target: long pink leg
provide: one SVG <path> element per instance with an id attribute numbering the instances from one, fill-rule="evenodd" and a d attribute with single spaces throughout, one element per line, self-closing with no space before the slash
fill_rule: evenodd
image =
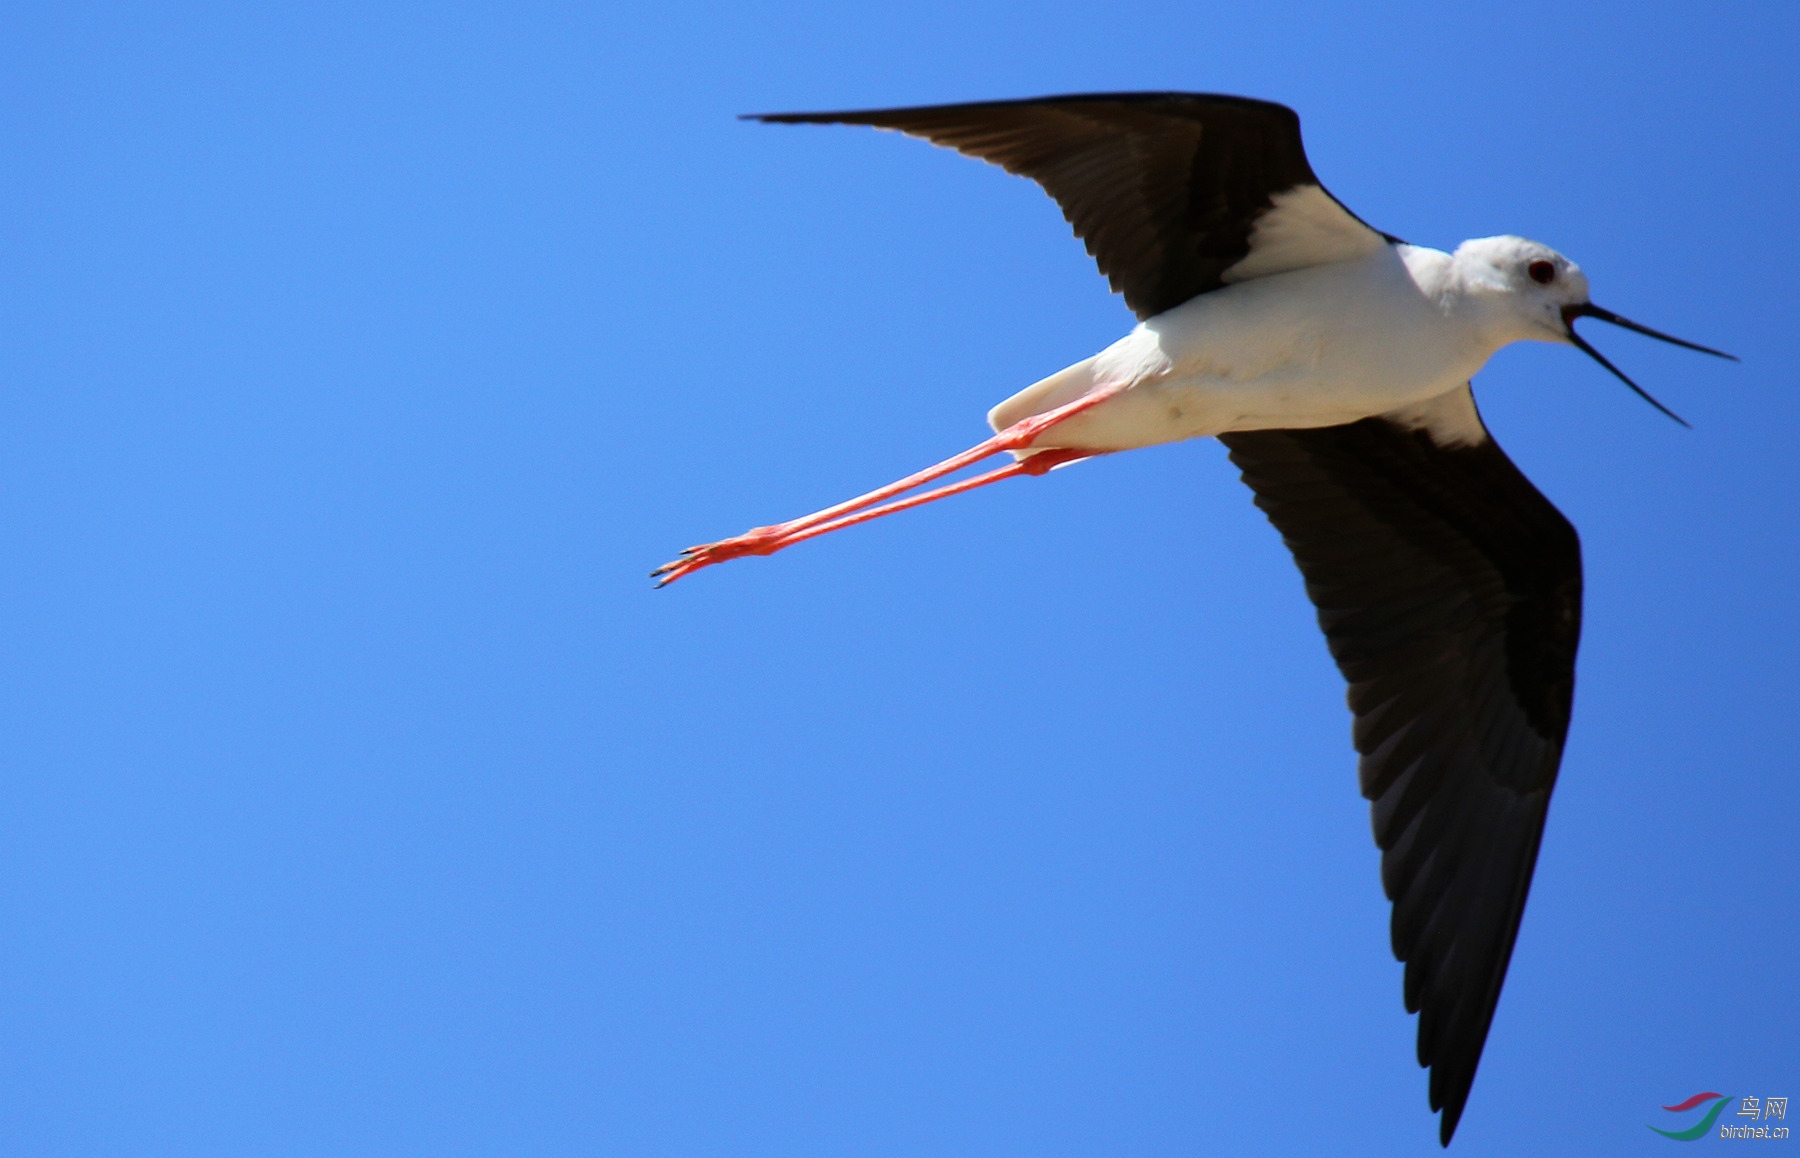
<path id="1" fill-rule="evenodd" d="M 1041 474 L 1055 466 L 1092 456 L 1098 452 L 1055 449 L 1038 452 L 1009 466 L 903 500 L 880 504 L 999 453 L 1026 449 L 1047 430 L 1122 392 L 1126 383 L 1101 388 L 1063 406 L 1023 419 L 974 447 L 926 469 L 845 502 L 785 523 L 755 528 L 738 536 L 685 549 L 681 557 L 650 573 L 663 586 L 704 567 L 746 555 L 766 555 L 812 537 L 1015 476 Z"/>

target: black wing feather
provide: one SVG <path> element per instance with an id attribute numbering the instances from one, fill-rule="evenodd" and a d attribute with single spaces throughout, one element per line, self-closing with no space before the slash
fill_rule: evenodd
<path id="1" fill-rule="evenodd" d="M 1272 196 L 1299 186 L 1319 184 L 1304 154 L 1298 115 L 1284 105 L 1235 96 L 1176 93 L 1128 93 L 1070 96 L 885 110 L 761 115 L 753 118 L 767 122 L 860 124 L 892 129 L 950 147 L 1036 181 L 1054 198 L 1100 268 L 1139 318 L 1148 318 L 1223 285 L 1220 274 L 1247 256 L 1256 219 L 1273 206 Z"/>
<path id="2" fill-rule="evenodd" d="M 1368 798 L 1392 915 L 1392 950 L 1405 964 L 1404 1005 L 1419 1015 L 1418 1058 L 1431 1069 L 1429 1096 L 1447 1146 L 1465 1105 L 1510 960 L 1569 723 L 1581 609 L 1581 560 L 1577 532 L 1490 439 L 1469 447 L 1442 449 L 1425 433 L 1373 418 L 1333 428 L 1233 433 L 1219 436 L 1297 561 L 1334 657 L 1348 682 L 1362 792 Z"/>

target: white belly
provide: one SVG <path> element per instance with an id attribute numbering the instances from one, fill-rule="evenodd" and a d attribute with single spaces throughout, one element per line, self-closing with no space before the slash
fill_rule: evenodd
<path id="1" fill-rule="evenodd" d="M 1236 430 L 1332 426 L 1412 406 L 1461 387 L 1493 352 L 1471 325 L 1445 312 L 1419 285 L 1393 247 L 1366 258 L 1265 277 L 1216 290 L 1148 320 L 1107 350 L 1027 388 L 992 410 L 988 420 L 998 430 L 1108 386 L 1125 385 L 1121 394 L 1047 431 L 1035 446 L 1114 451 Z"/>

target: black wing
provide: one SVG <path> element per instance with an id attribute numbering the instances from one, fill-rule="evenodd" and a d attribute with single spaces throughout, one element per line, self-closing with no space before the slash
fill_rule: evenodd
<path id="1" fill-rule="evenodd" d="M 896 130 L 956 149 L 1037 181 L 1057 201 L 1105 275 L 1140 319 L 1153 316 L 1228 282 L 1356 256 L 1390 240 L 1360 222 L 1322 189 L 1305 156 L 1297 114 L 1283 105 L 1238 97 L 1174 92 L 1071 96 L 889 110 L 761 115 L 752 119 L 772 122 L 861 124 Z"/>
<path id="2" fill-rule="evenodd" d="M 1440 448 L 1428 432 L 1373 418 L 1324 429 L 1262 431 L 1221 435 L 1244 479 L 1292 551 L 1349 692 L 1362 793 L 1370 800 L 1385 892 L 1392 902 L 1392 950 L 1405 963 L 1404 998 L 1408 1012 L 1419 1012 L 1418 1059 L 1431 1068 L 1429 1096 L 1447 1146 L 1466 1102 L 1514 946 L 1570 718 L 1581 609 L 1581 560 L 1577 533 L 1488 437 L 1464 447 Z"/>

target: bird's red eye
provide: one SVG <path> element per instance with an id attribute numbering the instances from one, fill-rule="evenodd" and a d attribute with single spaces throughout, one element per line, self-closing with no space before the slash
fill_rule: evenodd
<path id="1" fill-rule="evenodd" d="M 1554 280 L 1556 275 L 1556 268 L 1552 262 L 1545 260 L 1538 260 L 1529 264 L 1527 271 L 1530 277 L 1539 284 L 1548 284 Z"/>

